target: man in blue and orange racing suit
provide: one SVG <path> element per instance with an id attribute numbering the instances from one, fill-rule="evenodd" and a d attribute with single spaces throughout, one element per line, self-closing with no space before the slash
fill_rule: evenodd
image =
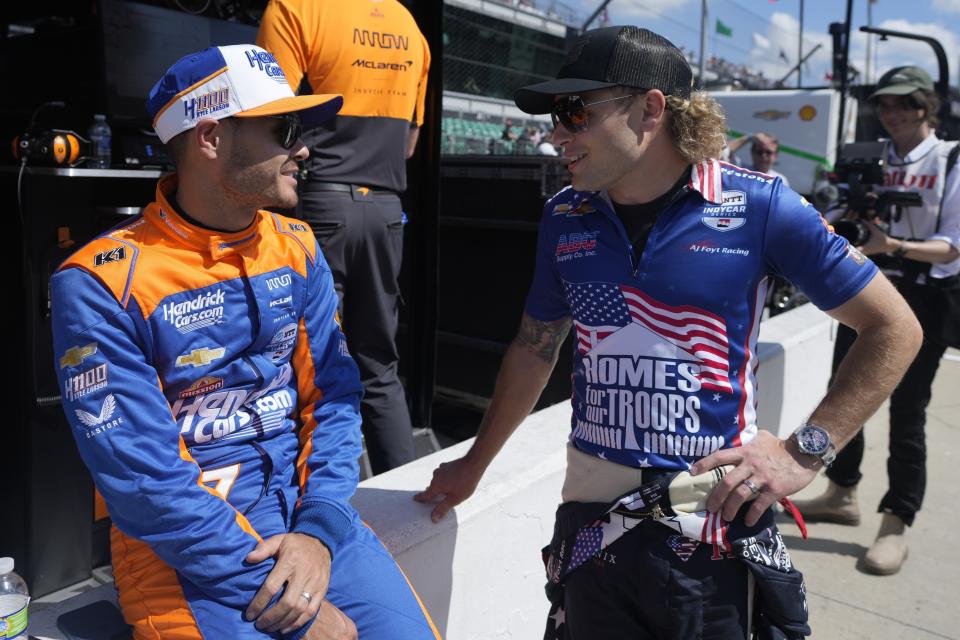
<path id="1" fill-rule="evenodd" d="M 802 576 L 794 569 L 773 521 L 772 504 L 807 485 L 836 448 L 843 446 L 895 385 L 920 345 L 919 327 L 905 302 L 862 254 L 831 232 L 813 207 L 776 178 L 714 160 L 724 144 L 725 120 L 717 102 L 692 89 L 692 72 L 682 52 L 662 36 L 638 27 L 610 27 L 584 32 L 573 45 L 556 79 L 519 89 L 514 100 L 524 112 L 554 116 L 554 142 L 563 147 L 573 185 L 546 202 L 540 227 L 535 272 L 517 337 L 506 352 L 491 402 L 470 451 L 461 459 L 440 465 L 420 501 L 441 500 L 432 513 L 435 521 L 473 492 L 486 467 L 537 401 L 568 332 L 573 341 L 572 412 L 566 474 L 548 566 L 552 608 L 546 639 L 745 639 L 762 626 L 760 637 L 798 638 L 809 633 Z M 795 436 L 783 440 L 760 428 L 756 413 L 759 322 L 767 283 L 773 274 L 794 281 L 817 305 L 861 334 L 827 395 Z M 665 512 L 658 496 L 643 492 L 690 476 L 717 479 L 702 508 L 687 510 L 702 526 L 691 526 L 687 515 Z M 612 510 L 586 517 L 597 503 Z M 633 516 L 648 501 L 658 508 Z M 725 474 L 702 472 L 726 466 Z"/>
<path id="2" fill-rule="evenodd" d="M 160 179 L 155 200 L 139 217 L 93 241 L 66 261 L 52 279 L 54 345 L 66 412 L 80 451 L 113 520 L 112 556 L 121 607 L 137 638 L 343 638 L 423 639 L 439 637 L 414 592 L 388 553 L 348 503 L 358 483 L 360 381 L 335 315 L 337 300 L 329 270 L 307 225 L 261 209 L 296 205 L 296 164 L 309 154 L 300 138 L 301 120 L 314 124 L 332 117 L 343 103 L 339 95 L 294 96 L 274 58 L 253 44 L 210 48 L 177 61 L 153 88 L 147 106 L 160 139 L 168 145 L 179 173 Z"/>

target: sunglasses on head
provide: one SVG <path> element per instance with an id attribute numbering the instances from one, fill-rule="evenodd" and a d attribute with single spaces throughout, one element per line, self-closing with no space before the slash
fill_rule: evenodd
<path id="1" fill-rule="evenodd" d="M 554 128 L 561 123 L 570 133 L 577 133 L 585 131 L 588 125 L 588 120 L 585 108 L 605 103 L 624 99 L 645 93 L 646 89 L 637 92 L 589 103 L 585 103 L 580 95 L 569 95 L 560 97 L 554 104 L 550 113 Z"/>
<path id="2" fill-rule="evenodd" d="M 287 113 L 287 114 L 264 116 L 273 119 L 281 120 L 284 123 L 277 129 L 278 140 L 282 147 L 288 150 L 292 148 L 301 137 L 302 133 L 302 124 L 299 114 L 295 113 Z"/>

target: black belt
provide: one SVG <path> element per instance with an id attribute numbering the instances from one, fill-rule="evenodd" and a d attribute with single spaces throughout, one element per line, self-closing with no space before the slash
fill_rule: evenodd
<path id="1" fill-rule="evenodd" d="M 387 189 L 382 189 L 344 183 L 328 182 L 320 182 L 310 181 L 303 184 L 302 189 L 305 192 L 336 192 L 351 193 L 357 190 L 367 189 L 369 194 L 388 194 L 395 195 L 395 192 Z"/>

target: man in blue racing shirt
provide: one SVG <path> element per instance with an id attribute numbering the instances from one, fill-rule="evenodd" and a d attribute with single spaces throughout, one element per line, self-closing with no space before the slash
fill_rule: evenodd
<path id="1" fill-rule="evenodd" d="M 558 517 L 580 504 L 608 503 L 633 490 L 686 471 L 695 476 L 724 465 L 727 470 L 707 498 L 703 531 L 694 533 L 647 518 L 599 552 L 607 532 L 597 523 L 580 525 L 571 556 L 580 567 L 566 575 L 562 599 L 554 603 L 547 638 L 746 638 L 759 615 L 789 639 L 808 634 L 801 576 L 792 567 L 773 522 L 771 505 L 806 486 L 890 393 L 919 347 L 920 330 L 907 305 L 871 262 L 829 229 L 818 212 L 777 178 L 713 160 L 723 148 L 725 123 L 718 104 L 692 88 L 692 73 L 682 53 L 662 36 L 633 26 L 589 30 L 574 43 L 556 79 L 519 89 L 514 100 L 525 113 L 552 114 L 573 183 L 546 203 L 540 228 L 535 272 L 518 334 L 505 356 L 492 399 L 472 448 L 463 458 L 440 466 L 419 501 L 439 501 L 431 514 L 435 521 L 473 493 L 486 467 L 534 405 L 553 369 L 562 340 L 573 328 L 573 410 L 567 470 Z M 757 335 L 767 281 L 776 274 L 791 280 L 820 308 L 860 333 L 831 389 L 804 425 L 785 441 L 760 428 L 756 420 Z M 775 609 L 753 610 L 753 569 L 734 558 L 733 537 L 748 541 L 765 540 L 776 557 L 764 556 L 767 567 L 794 579 L 785 602 L 800 614 L 782 621 Z M 765 605 L 778 598 L 779 581 L 769 580 L 760 596 Z M 562 545 L 552 544 L 551 553 L 565 554 Z"/>

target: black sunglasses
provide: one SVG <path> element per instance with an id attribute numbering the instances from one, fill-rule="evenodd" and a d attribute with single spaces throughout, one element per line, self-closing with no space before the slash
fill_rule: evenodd
<path id="1" fill-rule="evenodd" d="M 292 148 L 302 136 L 302 123 L 299 114 L 295 113 L 285 113 L 287 114 L 264 116 L 264 117 L 281 120 L 283 123 L 277 131 L 280 144 L 283 148 L 288 150 Z"/>
<path id="2" fill-rule="evenodd" d="M 647 90 L 642 90 L 638 92 L 584 104 L 582 97 L 577 95 L 563 96 L 554 103 L 550 115 L 555 129 L 561 123 L 570 133 L 579 133 L 587 130 L 588 122 L 586 108 L 643 94 Z"/>

